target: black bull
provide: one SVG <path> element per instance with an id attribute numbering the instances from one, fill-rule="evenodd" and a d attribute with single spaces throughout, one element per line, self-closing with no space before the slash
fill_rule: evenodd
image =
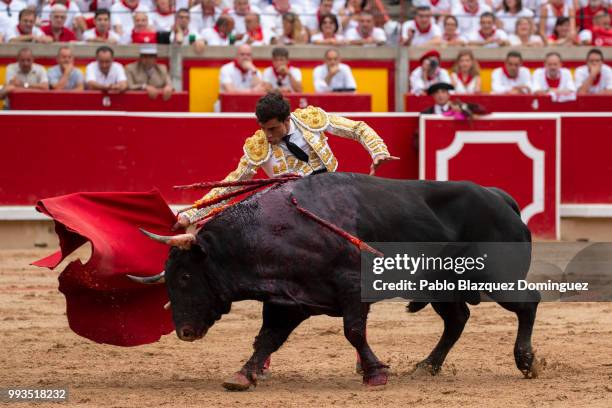
<path id="1" fill-rule="evenodd" d="M 177 334 L 181 339 L 191 341 L 202 337 L 214 323 L 230 310 L 232 302 L 250 299 L 264 302 L 262 327 L 254 342 L 254 352 L 238 374 L 254 384 L 267 358 L 281 346 L 296 327 L 310 316 L 324 314 L 343 318 L 344 334 L 357 351 L 362 362 L 365 384 L 379 385 L 387 382 L 387 368 L 375 355 L 368 345 L 365 334 L 369 304 L 360 302 L 360 252 L 348 241 L 298 212 L 291 199 L 296 198 L 299 205 L 367 242 L 531 242 L 530 232 L 521 220 L 514 200 L 501 190 L 486 188 L 467 182 L 439 182 L 394 180 L 347 173 L 328 173 L 289 182 L 253 196 L 219 214 L 198 232 L 190 249 L 171 248 L 165 274 Z M 434 375 L 439 371 L 448 352 L 461 335 L 470 313 L 465 301 L 431 303 L 444 322 L 444 331 L 433 352 L 416 367 Z M 514 350 L 516 364 L 526 377 L 534 376 L 531 337 L 539 296 L 537 292 L 530 302 L 507 302 L 493 292 L 488 294 L 505 309 L 515 312 L 518 318 L 518 333 Z M 427 304 L 412 303 L 408 310 L 416 311 Z M 515 279 L 523 279 L 527 271 L 516 271 Z"/>

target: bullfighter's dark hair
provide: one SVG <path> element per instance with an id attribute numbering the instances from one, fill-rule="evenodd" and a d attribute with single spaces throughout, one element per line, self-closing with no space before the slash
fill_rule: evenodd
<path id="1" fill-rule="evenodd" d="M 285 121 L 290 116 L 290 106 L 288 101 L 284 98 L 280 92 L 270 92 L 258 100 L 255 111 L 258 122 L 263 124 L 273 119 L 276 119 L 281 122 Z"/>

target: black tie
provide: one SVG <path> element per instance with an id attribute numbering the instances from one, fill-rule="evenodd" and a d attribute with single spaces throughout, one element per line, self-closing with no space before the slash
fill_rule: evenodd
<path id="1" fill-rule="evenodd" d="M 299 146 L 294 143 L 290 141 L 290 135 L 288 135 L 282 138 L 282 139 L 285 143 L 288 150 L 299 160 L 308 163 L 309 159 L 309 158 L 305 151 L 299 147 Z"/>

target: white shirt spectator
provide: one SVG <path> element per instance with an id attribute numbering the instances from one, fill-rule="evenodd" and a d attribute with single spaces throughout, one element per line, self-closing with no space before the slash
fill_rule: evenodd
<path id="1" fill-rule="evenodd" d="M 483 42 L 486 40 L 483 36 L 481 30 L 470 32 L 467 37 L 468 42 Z M 508 41 L 508 35 L 503 30 L 499 29 L 495 29 L 492 36 L 495 40 L 501 40 Z M 481 46 L 488 48 L 499 47 L 499 44 L 496 42 L 492 42 L 490 43 L 484 44 Z"/>
<path id="2" fill-rule="evenodd" d="M 313 75 L 315 92 L 319 93 L 328 92 L 332 92 L 339 89 L 356 89 L 356 83 L 350 67 L 343 63 L 338 64 L 339 71 L 330 79 L 329 85 L 325 80 L 329 72 L 326 64 L 320 65 L 314 68 Z"/>
<path id="3" fill-rule="evenodd" d="M 474 31 L 479 30 L 479 24 L 480 26 L 479 18 L 482 13 L 487 12 L 492 12 L 491 8 L 487 5 L 481 2 L 477 11 L 475 14 L 468 14 L 461 2 L 457 2 L 452 8 L 450 15 L 451 14 L 457 17 L 458 23 L 458 30 L 461 34 L 466 35 Z"/>
<path id="4" fill-rule="evenodd" d="M 83 34 L 83 40 L 86 41 L 95 39 L 98 35 L 95 28 L 94 28 L 84 31 Z M 107 34 L 107 39 L 112 41 L 119 42 L 120 40 L 120 36 L 115 32 L 111 30 L 109 30 Z"/>
<path id="5" fill-rule="evenodd" d="M 165 32 L 171 31 L 175 21 L 175 13 L 161 14 L 156 10 L 155 10 L 149 14 L 149 20 L 150 24 L 156 31 L 160 31 Z"/>
<path id="6" fill-rule="evenodd" d="M 262 77 L 263 81 L 268 83 L 272 85 L 273 89 L 277 89 L 283 87 L 291 89 L 293 91 L 295 91 L 291 86 L 289 75 L 282 77 L 278 77 L 274 71 L 274 67 L 269 67 L 264 70 Z M 302 74 L 299 68 L 289 66 L 289 72 L 294 79 L 299 82 L 302 82 Z"/>
<path id="7" fill-rule="evenodd" d="M 612 90 L 612 69 L 607 65 L 602 65 L 599 77 L 599 79 L 596 79 L 589 89 L 589 93 L 598 93 L 602 91 L 608 90 Z M 589 75 L 589 70 L 587 65 L 583 65 L 575 69 L 574 74 L 576 87 L 580 88 L 587 79 Z"/>
<path id="8" fill-rule="evenodd" d="M 0 24 L 5 24 L 5 19 L 1 18 L 4 17 L 9 21 L 4 26 L 0 25 L 0 34 L 7 28 L 13 25 L 17 25 L 19 21 L 18 16 L 20 11 L 24 9 L 28 6 L 25 1 L 17 0 L 12 0 L 9 5 L 0 0 Z M 9 14 L 9 9 L 10 11 L 10 17 Z"/>
<path id="9" fill-rule="evenodd" d="M 193 36 L 193 41 L 199 40 L 203 40 L 200 34 L 191 30 L 192 29 L 188 29 L 184 34 L 182 45 L 190 45 L 190 37 Z M 174 43 L 175 37 L 175 33 L 173 30 L 170 35 L 170 43 Z"/>
<path id="10" fill-rule="evenodd" d="M 348 30 L 345 35 L 345 39 L 348 41 L 359 40 L 363 39 L 356 26 Z M 386 42 L 387 38 L 384 30 L 378 27 L 374 27 L 372 34 L 372 36 L 376 42 Z M 377 44 L 367 44 L 366 46 L 374 46 Z"/>
<path id="11" fill-rule="evenodd" d="M 534 18 L 534 12 L 527 8 L 523 7 L 518 13 L 512 14 L 503 10 L 503 9 L 496 13 L 496 17 L 498 17 L 501 22 L 502 26 L 501 28 L 507 33 L 516 33 L 516 23 L 519 18 L 523 17 Z"/>
<path id="12" fill-rule="evenodd" d="M 262 9 L 261 20 L 261 25 L 264 30 L 268 30 L 272 32 L 277 38 L 283 36 L 283 31 L 282 16 L 276 9 L 273 5 L 268 5 Z M 301 22 L 301 17 L 304 13 L 302 9 L 298 6 L 300 5 L 291 4 L 289 11 L 299 16 Z"/>
<path id="13" fill-rule="evenodd" d="M 117 1 L 111 8 L 111 27 L 122 26 L 122 33 L 120 37 L 120 42 L 123 44 L 127 44 L 131 43 L 131 37 L 134 26 L 132 10 L 126 6 L 121 1 Z M 139 5 L 133 10 L 142 12 L 149 13 L 149 8 L 139 2 Z"/>
<path id="14" fill-rule="evenodd" d="M 436 15 L 439 14 L 443 14 L 446 12 L 450 11 L 452 3 L 455 3 L 450 0 L 438 0 L 435 5 L 431 0 L 413 0 L 412 5 L 416 8 L 426 6 L 430 7 L 432 14 Z"/>
<path id="15" fill-rule="evenodd" d="M 525 86 L 531 89 L 531 74 L 528 68 L 524 67 L 520 67 L 519 70 L 518 75 L 514 78 L 509 77 L 505 72 L 505 67 L 501 67 L 493 70 L 492 75 L 492 94 L 502 94 L 510 92 L 514 87 Z"/>
<path id="16" fill-rule="evenodd" d="M 25 74 L 21 71 L 18 63 L 12 63 L 6 66 L 5 84 L 8 84 L 16 77 L 23 82 L 27 82 L 31 84 L 41 84 L 47 82 L 48 84 L 48 77 L 45 68 L 41 65 L 33 63 L 29 72 Z"/>
<path id="17" fill-rule="evenodd" d="M 4 31 L 5 41 L 5 42 L 9 42 L 12 39 L 20 36 L 23 35 L 19 30 L 18 25 L 14 25 L 14 26 L 8 28 Z M 32 35 L 36 36 L 37 37 L 43 36 L 45 35 L 40 28 L 34 26 L 32 30 Z"/>
<path id="18" fill-rule="evenodd" d="M 426 92 L 429 87 L 433 84 L 441 82 L 448 83 L 450 84 L 451 82 L 449 74 L 447 70 L 442 68 L 438 68 L 434 76 L 425 80 L 423 77 L 423 70 L 420 66 L 411 73 L 410 78 L 410 92 L 414 94 L 422 94 Z"/>
<path id="19" fill-rule="evenodd" d="M 222 33 L 218 31 L 215 27 L 211 28 L 209 27 L 201 31 L 201 36 L 208 46 L 225 46 L 230 45 L 230 40 L 229 36 L 222 36 Z"/>
<path id="20" fill-rule="evenodd" d="M 467 83 L 464 83 L 455 72 L 451 72 L 450 76 L 452 80 L 455 85 L 455 93 L 460 94 L 472 94 L 476 93 L 477 77 L 470 78 L 466 79 Z"/>
<path id="21" fill-rule="evenodd" d="M 564 91 L 569 91 L 576 92 L 576 87 L 572 78 L 571 72 L 566 68 L 561 68 L 560 73 L 560 77 L 557 84 L 546 77 L 545 68 L 537 68 L 533 74 L 532 81 L 532 92 L 541 91 L 546 91 L 553 88 Z"/>
<path id="22" fill-rule="evenodd" d="M 87 13 L 91 11 L 91 6 L 94 0 L 74 0 L 82 13 Z M 112 0 L 95 0 L 96 9 L 106 9 L 110 10 L 114 1 Z"/>
<path id="23" fill-rule="evenodd" d="M 237 14 L 233 8 L 225 12 L 227 14 L 233 18 L 235 24 L 234 29 L 234 33 L 238 34 L 242 34 L 246 32 L 245 19 L 246 15 L 241 15 Z M 261 15 L 261 11 L 257 7 L 251 6 L 249 7 L 250 12 L 255 13 Z"/>
<path id="24" fill-rule="evenodd" d="M 206 28 L 211 28 L 215 26 L 215 22 L 221 14 L 222 10 L 216 6 L 214 11 L 214 15 L 208 16 L 203 16 L 202 11 L 202 6 L 199 4 L 190 9 L 190 30 L 200 33 Z"/>
<path id="25" fill-rule="evenodd" d="M 427 31 L 421 31 L 414 20 L 409 20 L 402 24 L 401 33 L 401 38 L 405 40 L 409 37 L 409 32 L 411 29 L 414 33 L 410 46 L 418 46 L 427 43 L 435 37 L 441 38 L 442 34 L 442 31 L 440 27 L 432 22 L 431 23 Z"/>
<path id="26" fill-rule="evenodd" d="M 510 46 L 521 46 L 522 44 L 521 39 L 515 34 L 511 34 L 508 38 L 508 39 Z M 542 38 L 538 35 L 532 34 L 529 38 L 529 44 L 543 44 Z"/>
<path id="27" fill-rule="evenodd" d="M 261 78 L 261 73 L 257 70 L 244 72 L 238 67 L 234 61 L 233 61 L 222 66 L 220 70 L 220 86 L 223 84 L 230 84 L 237 89 L 246 90 L 253 88 L 253 78 Z"/>
<path id="28" fill-rule="evenodd" d="M 315 43 L 319 41 L 323 41 L 324 39 L 323 33 L 319 32 L 320 33 L 313 34 L 311 37 L 311 43 Z M 335 37 L 336 41 L 342 42 L 346 39 L 341 34 L 337 33 L 336 33 L 334 37 Z"/>
<path id="29" fill-rule="evenodd" d="M 66 6 L 68 10 L 66 16 L 66 20 L 64 26 L 67 28 L 72 29 L 73 25 L 73 21 L 75 17 L 82 17 L 82 14 L 78 6 L 75 1 L 70 1 Z M 50 21 L 51 10 L 53 6 L 51 3 L 47 3 L 47 4 L 43 6 L 41 15 L 40 19 L 43 25 Z"/>
<path id="30" fill-rule="evenodd" d="M 127 79 L 124 68 L 121 64 L 117 62 L 113 62 L 109 71 L 108 75 L 104 75 L 100 70 L 97 61 L 93 61 L 86 66 L 85 82 L 94 81 L 102 85 L 111 85 L 116 84 L 122 81 L 127 81 Z"/>

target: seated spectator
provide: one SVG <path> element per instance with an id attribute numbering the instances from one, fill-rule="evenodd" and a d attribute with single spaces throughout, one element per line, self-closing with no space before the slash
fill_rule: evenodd
<path id="1" fill-rule="evenodd" d="M 129 44 L 131 41 L 132 32 L 134 25 L 133 13 L 140 12 L 149 13 L 150 9 L 139 1 L 141 0 L 122 0 L 114 3 L 110 10 L 112 17 L 111 23 L 113 29 L 120 37 L 120 44 Z"/>
<path id="2" fill-rule="evenodd" d="M 233 40 L 231 36 L 234 26 L 234 22 L 231 16 L 222 14 L 218 19 L 213 28 L 205 28 L 200 34 L 206 45 L 213 46 L 226 46 L 232 44 Z"/>
<path id="3" fill-rule="evenodd" d="M 87 65 L 85 75 L 87 88 L 91 90 L 98 90 L 119 93 L 123 92 L 127 90 L 127 79 L 124 68 L 121 64 L 113 61 L 114 55 L 113 49 L 105 45 L 100 47 L 96 51 L 96 61 L 92 62 Z"/>
<path id="4" fill-rule="evenodd" d="M 345 38 L 348 43 L 352 45 L 378 46 L 385 44 L 387 39 L 384 30 L 374 26 L 374 18 L 372 14 L 368 12 L 362 12 L 359 16 L 359 23 L 357 27 L 349 29 L 346 33 Z"/>
<path id="5" fill-rule="evenodd" d="M 586 64 L 577 68 L 574 73 L 575 79 L 575 84 L 578 89 L 578 94 L 612 94 L 612 69 L 604 63 L 603 53 L 598 49 L 595 48 L 588 51 Z"/>
<path id="6" fill-rule="evenodd" d="M 338 18 L 333 14 L 326 14 L 319 17 L 319 32 L 311 36 L 311 42 L 316 45 L 339 45 L 345 43 L 344 37 L 339 32 Z"/>
<path id="7" fill-rule="evenodd" d="M 529 69 L 522 66 L 523 61 L 522 56 L 518 51 L 510 51 L 507 55 L 503 67 L 494 69 L 492 73 L 492 94 L 527 94 L 531 93 L 531 75 Z"/>
<path id="8" fill-rule="evenodd" d="M 357 86 L 350 67 L 340 62 L 340 57 L 338 49 L 330 49 L 325 52 L 325 63 L 314 68 L 313 75 L 315 92 L 320 93 L 339 91 L 352 91 L 356 90 Z"/>
<path id="9" fill-rule="evenodd" d="M 508 45 L 508 35 L 501 29 L 495 29 L 495 17 L 493 13 L 489 12 L 483 12 L 480 17 L 480 30 L 471 32 L 467 37 L 469 45 L 473 45 L 487 47 L 496 47 Z"/>
<path id="10" fill-rule="evenodd" d="M 277 47 L 272 50 L 272 66 L 265 69 L 262 76 L 264 89 L 267 92 L 278 89 L 280 92 L 287 93 L 301 93 L 303 89 L 302 86 L 302 76 L 301 71 L 297 68 L 289 65 L 289 51 L 285 48 Z"/>
<path id="11" fill-rule="evenodd" d="M 145 90 L 151 99 L 155 99 L 161 94 L 164 101 L 169 100 L 172 95 L 173 89 L 167 67 L 164 65 L 156 63 L 157 55 L 157 49 L 155 45 L 145 45 L 140 47 L 140 56 L 138 61 L 128 64 L 125 68 L 129 90 Z"/>
<path id="12" fill-rule="evenodd" d="M 570 19 L 566 17 L 559 17 L 556 23 L 552 34 L 548 37 L 547 42 L 548 45 L 561 46 L 572 46 L 578 44 L 578 40 L 574 33 L 571 29 Z"/>
<path id="13" fill-rule="evenodd" d="M 605 6 L 603 0 L 589 0 L 588 4 L 578 10 L 576 14 L 576 26 L 579 31 L 587 30 L 591 30 L 593 23 L 593 19 L 596 13 L 603 10 L 608 10 L 606 6 L 609 6 L 609 1 Z"/>
<path id="14" fill-rule="evenodd" d="M 182 8 L 177 11 L 174 28 L 170 36 L 170 42 L 174 44 L 189 45 L 193 45 L 194 49 L 197 53 L 201 53 L 204 51 L 205 45 L 204 41 L 199 33 L 195 32 L 190 29 L 190 14 L 188 9 Z"/>
<path id="15" fill-rule="evenodd" d="M 458 53 L 450 75 L 451 83 L 456 91 L 456 93 L 463 94 L 473 94 L 481 92 L 481 85 L 480 68 L 471 50 L 460 50 Z"/>
<path id="16" fill-rule="evenodd" d="M 155 31 L 162 32 L 169 32 L 171 31 L 175 21 L 175 15 L 174 11 L 172 7 L 171 0 L 155 0 L 155 6 L 154 10 L 150 14 L 150 21 L 151 25 Z"/>
<path id="17" fill-rule="evenodd" d="M 19 22 L 16 26 L 8 27 L 5 31 L 5 42 L 30 42 L 49 43 L 53 41 L 53 38 L 44 34 L 39 28 L 34 25 L 36 16 L 34 10 L 27 8 L 19 11 Z"/>
<path id="18" fill-rule="evenodd" d="M 443 82 L 440 82 L 432 84 L 426 90 L 427 95 L 432 96 L 434 101 L 434 105 L 420 112 L 422 114 L 442 114 L 450 109 L 450 91 L 454 91 L 454 87 L 451 84 Z"/>
<path id="19" fill-rule="evenodd" d="M 283 27 L 281 35 L 274 34 L 271 40 L 271 44 L 291 45 L 298 44 L 306 44 L 308 41 L 308 33 L 301 23 L 299 16 L 291 12 L 283 14 L 282 19 Z"/>
<path id="20" fill-rule="evenodd" d="M 515 34 L 511 34 L 509 37 L 509 44 L 512 46 L 539 47 L 544 45 L 542 38 L 538 35 L 534 34 L 535 29 L 534 24 L 532 19 L 528 17 L 520 17 L 516 23 L 516 29 Z"/>
<path id="21" fill-rule="evenodd" d="M 285 23 L 283 17 L 290 12 L 297 16 L 304 15 L 304 10 L 298 5 L 288 0 L 272 0 L 271 4 L 262 8 L 262 16 L 261 23 L 264 30 L 272 32 L 274 37 L 279 38 L 283 35 Z"/>
<path id="22" fill-rule="evenodd" d="M 149 23 L 148 13 L 140 11 L 133 12 L 133 26 L 129 42 L 133 44 L 144 44 L 157 43 L 157 33 L 153 27 Z"/>
<path id="23" fill-rule="evenodd" d="M 446 15 L 443 20 L 443 32 L 441 40 L 441 45 L 446 46 L 462 46 L 467 44 L 467 39 L 458 32 L 458 22 L 456 17 L 451 15 Z"/>
<path id="24" fill-rule="evenodd" d="M 323 17 L 329 15 L 333 15 L 335 18 L 334 7 L 334 0 L 321 0 L 318 8 L 313 15 L 301 16 L 301 20 L 304 26 L 308 31 L 311 38 L 314 34 L 322 32 L 320 26 L 321 26 Z M 337 17 L 336 19 L 336 25 L 338 25 Z"/>
<path id="25" fill-rule="evenodd" d="M 235 24 L 234 33 L 236 39 L 242 41 L 243 37 L 247 34 L 246 19 L 249 14 L 253 14 L 257 16 L 259 21 L 260 10 L 258 7 L 249 5 L 249 0 L 233 0 L 233 7 L 225 12 L 233 18 Z"/>
<path id="26" fill-rule="evenodd" d="M 253 63 L 251 45 L 244 44 L 237 47 L 237 54 L 235 60 L 222 66 L 220 70 L 220 92 L 231 93 L 257 93 L 264 92 L 263 84 L 261 79 L 261 75 Z"/>
<path id="27" fill-rule="evenodd" d="M 41 27 L 41 31 L 46 35 L 52 38 L 54 42 L 69 42 L 77 40 L 75 33 L 71 30 L 65 27 L 65 21 L 67 17 L 67 8 L 61 4 L 55 4 L 51 9 L 50 20 L 50 24 Z"/>
<path id="28" fill-rule="evenodd" d="M 417 8 L 414 20 L 407 21 L 402 24 L 401 33 L 401 41 L 402 45 L 411 46 L 418 46 L 429 47 L 440 44 L 442 35 L 441 30 L 438 25 L 434 24 L 431 9 L 427 6 L 422 6 Z"/>
<path id="29" fill-rule="evenodd" d="M 417 8 L 422 7 L 429 7 L 433 15 L 437 17 L 438 16 L 444 17 L 450 13 L 452 1 L 448 0 L 413 0 L 412 5 Z"/>
<path id="30" fill-rule="evenodd" d="M 368 1 L 360 0 L 347 0 L 344 6 L 338 11 L 338 15 L 340 18 L 340 25 L 344 31 L 345 36 L 350 29 L 357 28 L 359 21 L 359 17 L 365 6 Z"/>
<path id="31" fill-rule="evenodd" d="M 539 34 L 543 39 L 547 39 L 552 35 L 557 28 L 560 18 L 565 17 L 569 23 L 569 32 L 568 37 L 573 37 L 576 35 L 575 16 L 574 8 L 568 4 L 565 0 L 550 0 L 540 6 L 539 19 Z M 569 4 L 573 4 L 570 1 Z"/>
<path id="32" fill-rule="evenodd" d="M 41 65 L 35 64 L 32 52 L 29 48 L 21 48 L 17 55 L 17 62 L 9 64 L 6 68 L 5 85 L 0 90 L 0 98 L 4 98 L 14 90 L 25 89 L 48 90 L 48 80 L 46 71 Z"/>
<path id="33" fill-rule="evenodd" d="M 191 19 L 190 27 L 191 31 L 200 33 L 207 28 L 214 28 L 217 20 L 222 13 L 221 8 L 217 6 L 215 0 L 202 0 L 190 9 Z"/>
<path id="34" fill-rule="evenodd" d="M 457 1 L 451 10 L 451 14 L 457 17 L 459 26 L 459 32 L 467 36 L 471 33 L 479 30 L 479 18 L 482 13 L 487 12 L 491 12 L 492 10 L 486 3 L 482 3 L 478 0 L 465 0 L 461 1 Z"/>
<path id="35" fill-rule="evenodd" d="M 496 13 L 497 18 L 498 28 L 502 29 L 507 33 L 516 33 L 516 24 L 519 18 L 533 18 L 535 13 L 531 10 L 523 6 L 522 0 L 503 0 L 502 5 L 502 10 Z"/>
<path id="36" fill-rule="evenodd" d="M 65 26 L 75 32 L 82 33 L 86 28 L 86 22 L 76 2 L 68 0 L 53 0 L 43 5 L 40 20 L 46 25 L 50 20 L 50 16 L 52 7 L 57 4 L 60 4 L 65 6 L 67 10 L 67 17 L 65 21 Z"/>
<path id="37" fill-rule="evenodd" d="M 566 68 L 562 68 L 562 62 L 561 55 L 557 52 L 550 52 L 545 55 L 544 68 L 539 68 L 534 71 L 532 82 L 532 91 L 536 94 L 547 94 L 549 93 L 564 94 L 576 92 L 576 88 L 570 71 Z"/>
<path id="38" fill-rule="evenodd" d="M 246 33 L 243 35 L 241 40 L 236 42 L 239 44 L 247 44 L 255 46 L 269 45 L 272 37 L 272 33 L 270 31 L 264 30 L 260 23 L 260 18 L 259 14 L 253 12 L 247 14 L 245 18 L 245 25 Z"/>
<path id="39" fill-rule="evenodd" d="M 19 23 L 19 13 L 24 9 L 28 7 L 27 1 L 17 0 L 0 0 L 0 36 L 5 28 L 15 26 Z"/>
<path id="40" fill-rule="evenodd" d="M 95 13 L 94 22 L 96 27 L 83 32 L 83 40 L 87 42 L 118 44 L 120 40 L 119 35 L 111 30 L 111 15 L 109 11 L 105 9 L 98 9 Z"/>
<path id="41" fill-rule="evenodd" d="M 439 82 L 451 83 L 450 77 L 446 69 L 440 67 L 440 53 L 434 49 L 423 54 L 420 59 L 420 66 L 413 71 L 410 76 L 410 92 L 417 95 L 422 94 L 432 85 Z"/>
<path id="42" fill-rule="evenodd" d="M 603 9 L 598 11 L 593 17 L 593 23 L 590 30 L 584 30 L 579 33 L 579 40 L 580 44 L 585 45 L 608 46 L 612 46 L 612 28 L 609 10 Z"/>
<path id="43" fill-rule="evenodd" d="M 82 91 L 84 88 L 84 77 L 81 71 L 74 66 L 74 59 L 71 48 L 63 46 L 58 50 L 57 59 L 57 64 L 49 69 L 47 74 L 50 88 L 54 90 L 69 91 L 67 90 Z"/>

